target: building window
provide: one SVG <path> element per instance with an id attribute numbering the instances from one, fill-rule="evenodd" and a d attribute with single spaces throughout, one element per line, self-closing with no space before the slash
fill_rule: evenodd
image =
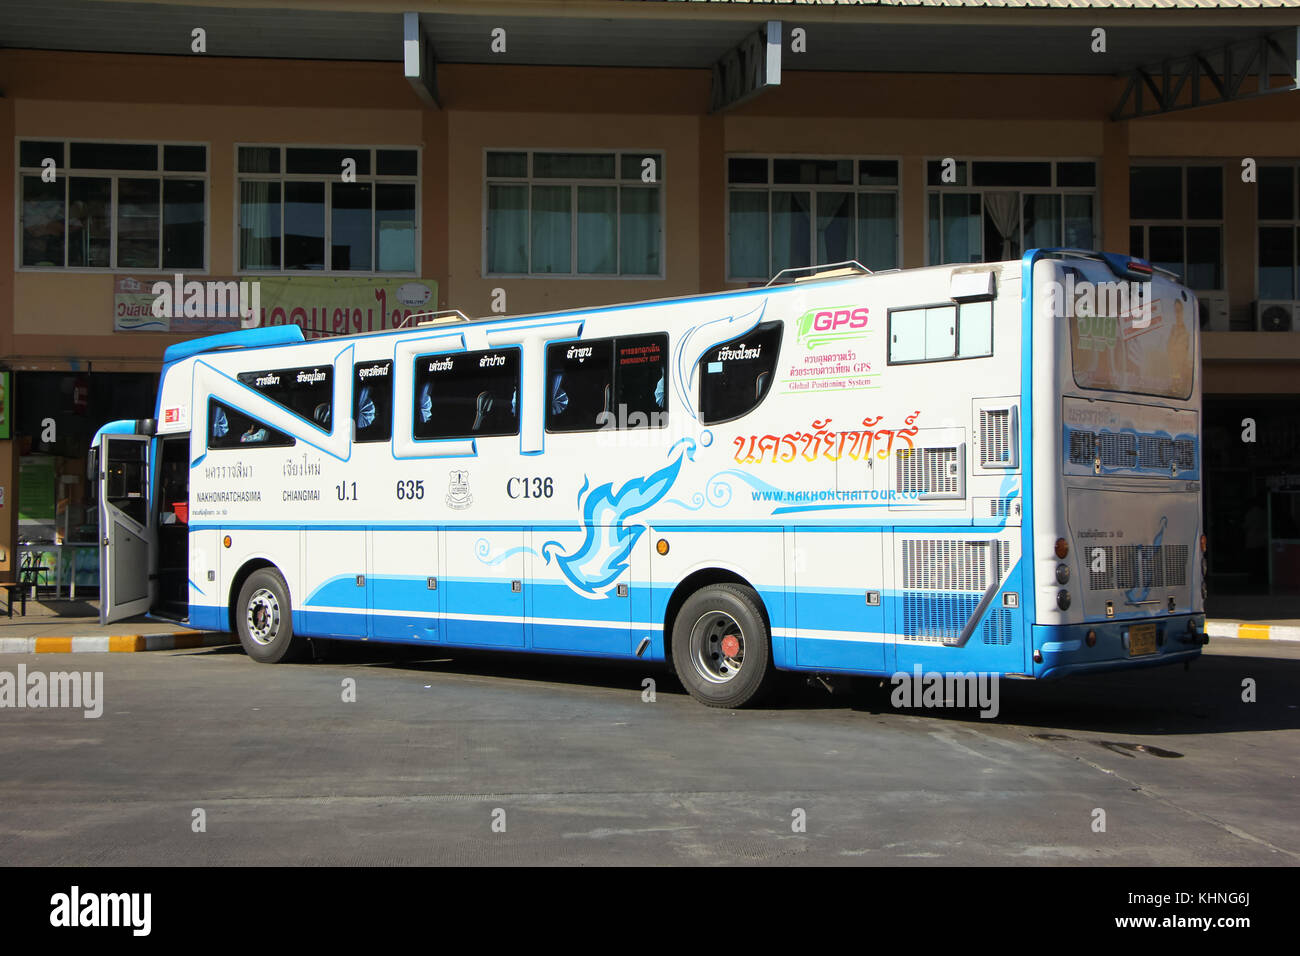
<path id="1" fill-rule="evenodd" d="M 1258 172 L 1258 299 L 1263 300 L 1300 300 L 1300 290 L 1297 286 L 1300 275 L 1300 216 L 1297 212 L 1297 202 L 1300 193 L 1297 189 L 1298 166 L 1260 166 Z"/>
<path id="2" fill-rule="evenodd" d="M 1153 265 L 1176 273 L 1189 288 L 1202 291 L 1224 289 L 1223 260 L 1223 171 L 1221 166 L 1187 166 L 1172 164 L 1132 165 L 1130 172 L 1130 254 L 1150 261 Z"/>
<path id="3" fill-rule="evenodd" d="M 875 271 L 899 267 L 899 173 L 897 160 L 887 159 L 729 156 L 727 161 L 728 201 L 727 270 L 729 281 L 766 280 L 784 269 L 855 260 Z"/>
<path id="4" fill-rule="evenodd" d="M 1017 259 L 1028 249 L 1047 247 L 1094 249 L 1097 232 L 1096 162 L 1088 160 L 1028 160 L 1006 161 L 980 160 L 932 160 L 927 163 L 927 264 L 966 263 Z"/>
<path id="5" fill-rule="evenodd" d="M 20 261 L 23 268 L 178 270 L 206 270 L 207 180 L 207 146 L 178 144 L 19 140 Z"/>
<path id="6" fill-rule="evenodd" d="M 416 274 L 418 255 L 418 150 L 412 148 L 242 146 L 238 148 L 239 270 L 251 272 L 299 271 Z M 344 181 L 343 172 L 355 172 Z"/>
<path id="7" fill-rule="evenodd" d="M 664 156 L 658 152 L 599 152 L 488 151 L 486 155 L 485 268 L 489 275 L 514 275 L 658 277 L 662 275 Z"/>

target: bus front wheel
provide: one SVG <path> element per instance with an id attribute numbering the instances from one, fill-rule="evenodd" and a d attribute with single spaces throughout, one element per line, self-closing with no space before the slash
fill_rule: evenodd
<path id="1" fill-rule="evenodd" d="M 306 649 L 306 639 L 293 633 L 291 608 L 287 587 L 281 574 L 273 568 L 262 568 L 252 573 L 244 583 L 237 599 L 234 616 L 241 645 L 251 658 L 263 663 L 279 663 L 300 659 Z"/>
<path id="2" fill-rule="evenodd" d="M 674 622 L 672 637 L 673 664 L 678 677 L 693 698 L 711 707 L 738 708 L 758 701 L 771 685 L 775 672 L 772 660 L 770 633 L 760 607 L 759 596 L 751 588 L 734 584 L 714 584 L 701 589 L 684 602 Z"/>

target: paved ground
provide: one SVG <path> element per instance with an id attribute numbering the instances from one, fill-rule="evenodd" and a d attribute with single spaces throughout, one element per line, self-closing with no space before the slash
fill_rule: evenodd
<path id="1" fill-rule="evenodd" d="M 0 709 L 0 861 L 10 864 L 433 863 L 691 863 L 1295 864 L 1300 858 L 1300 646 L 1216 639 L 1190 671 L 1163 669 L 1051 684 L 1005 683 L 997 720 L 933 711 L 896 712 L 885 694 L 865 688 L 843 696 L 792 685 L 772 707 L 735 713 L 696 705 L 667 675 L 636 665 L 576 662 L 555 658 L 328 645 L 326 660 L 311 665 L 257 666 L 236 647 L 129 655 L 0 656 L 0 670 L 102 669 L 106 704 L 99 720 L 68 710 Z M 1258 704 L 1240 701 L 1244 678 L 1257 681 Z M 658 678 L 657 701 L 642 702 L 641 680 Z M 794 810 L 806 811 L 806 833 L 791 832 Z M 345 678 L 356 680 L 356 702 L 341 701 Z M 206 812 L 206 833 L 190 829 L 195 808 Z M 1106 832 L 1091 830 L 1096 808 L 1106 812 Z M 505 812 L 506 833 L 491 830 L 496 808 Z"/>

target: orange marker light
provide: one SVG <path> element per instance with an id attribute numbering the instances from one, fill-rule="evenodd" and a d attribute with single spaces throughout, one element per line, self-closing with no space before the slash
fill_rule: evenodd
<path id="1" fill-rule="evenodd" d="M 669 545 L 666 539 L 660 538 L 656 544 L 656 550 L 659 555 L 666 555 L 669 551 Z"/>
<path id="2" fill-rule="evenodd" d="M 223 546 L 227 549 L 231 547 L 232 543 L 232 538 L 228 535 L 223 538 Z"/>

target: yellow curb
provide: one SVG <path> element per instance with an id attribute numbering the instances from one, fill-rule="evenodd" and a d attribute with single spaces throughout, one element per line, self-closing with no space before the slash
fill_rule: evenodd
<path id="1" fill-rule="evenodd" d="M 1270 637 L 1270 625 L 1260 625 L 1242 624 L 1238 626 L 1237 638 L 1258 639 L 1268 640 Z"/>
<path id="2" fill-rule="evenodd" d="M 69 653 L 72 649 L 72 637 L 38 637 L 35 641 L 34 653 Z"/>
<path id="3" fill-rule="evenodd" d="M 145 650 L 146 643 L 143 637 L 138 635 L 114 635 L 109 637 L 109 652 L 132 652 Z"/>

